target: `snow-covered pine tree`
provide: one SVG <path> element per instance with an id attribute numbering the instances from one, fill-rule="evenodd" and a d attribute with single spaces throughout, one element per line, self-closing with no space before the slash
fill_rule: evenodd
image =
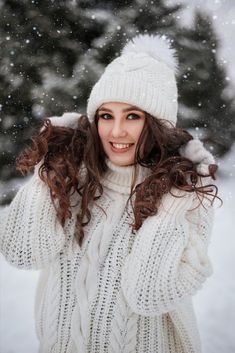
<path id="1" fill-rule="evenodd" d="M 179 116 L 180 120 L 179 124 L 184 127 L 191 128 L 199 128 L 202 135 L 202 139 L 213 152 L 215 155 L 222 155 L 228 151 L 235 139 L 235 122 L 234 118 L 235 112 L 233 101 L 226 92 L 228 89 L 228 80 L 225 68 L 221 60 L 218 59 L 219 41 L 213 27 L 212 20 L 207 14 L 197 11 L 195 14 L 193 24 L 188 28 L 180 28 L 180 32 L 176 35 L 180 64 L 179 86 L 180 102 Z"/>

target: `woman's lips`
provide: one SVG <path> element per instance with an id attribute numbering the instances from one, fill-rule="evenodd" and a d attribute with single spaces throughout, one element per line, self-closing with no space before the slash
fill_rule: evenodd
<path id="1" fill-rule="evenodd" d="M 131 145 L 125 148 L 118 148 L 114 147 L 112 143 L 110 141 L 111 149 L 112 151 L 116 153 L 123 153 L 128 151 L 134 144 L 129 144 Z"/>

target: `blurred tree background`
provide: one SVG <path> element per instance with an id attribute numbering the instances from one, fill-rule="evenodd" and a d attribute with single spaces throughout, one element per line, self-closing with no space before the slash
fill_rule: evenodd
<path id="1" fill-rule="evenodd" d="M 196 12 L 190 28 L 182 26 L 179 14 L 184 6 L 179 4 L 167 6 L 164 0 L 155 1 L 145 0 L 82 0 L 78 1 L 70 0 L 61 1 L 57 0 L 44 1 L 34 0 L 0 0 L 0 174 L 0 179 L 4 182 L 20 177 L 14 166 L 16 157 L 29 141 L 33 133 L 42 123 L 42 119 L 49 116 L 59 115 L 67 111 L 86 112 L 86 102 L 92 87 L 102 73 L 106 65 L 117 56 L 125 43 L 138 33 L 165 34 L 171 38 L 172 44 L 178 51 L 180 66 L 178 77 L 179 93 L 179 121 L 178 126 L 200 131 L 208 149 L 212 150 L 217 157 L 228 152 L 235 138 L 234 103 L 226 92 L 227 87 L 226 70 L 217 57 L 219 42 L 208 14 Z M 8 203 L 14 193 L 14 189 L 2 198 L 1 203 Z"/>

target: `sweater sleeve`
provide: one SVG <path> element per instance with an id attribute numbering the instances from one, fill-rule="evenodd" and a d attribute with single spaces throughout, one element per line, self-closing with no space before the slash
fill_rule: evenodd
<path id="1" fill-rule="evenodd" d="M 172 310 L 182 301 L 187 297 L 194 295 L 201 287 L 206 278 L 211 275 L 212 269 L 210 261 L 207 255 L 207 249 L 211 233 L 213 214 L 213 208 L 209 205 L 204 207 L 201 205 L 197 208 L 195 208 L 198 203 L 196 199 L 192 202 L 191 195 L 187 197 L 173 197 L 169 195 L 165 198 L 165 205 L 164 210 L 159 210 L 159 214 L 155 216 L 147 218 L 137 234 L 131 252 L 127 257 L 122 270 L 122 289 L 125 297 L 132 310 L 138 314 L 148 316 L 160 315 Z"/>
<path id="2" fill-rule="evenodd" d="M 9 206 L 3 208 L 0 212 L 0 250 L 7 261 L 15 267 L 26 269 L 39 269 L 44 267 L 52 261 L 59 253 L 62 249 L 65 243 L 65 233 L 57 218 L 55 209 L 51 200 L 49 187 L 41 180 L 35 167 L 35 173 L 28 182 L 20 188 Z"/>

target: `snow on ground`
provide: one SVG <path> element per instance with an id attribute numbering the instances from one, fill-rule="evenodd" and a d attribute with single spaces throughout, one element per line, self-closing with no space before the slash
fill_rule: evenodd
<path id="1" fill-rule="evenodd" d="M 223 200 L 223 206 L 216 210 L 212 237 L 209 249 L 209 254 L 214 268 L 214 272 L 194 298 L 195 309 L 202 341 L 203 353 L 235 353 L 235 347 L 234 331 L 235 323 L 235 282 L 233 272 L 235 265 L 235 234 L 234 230 L 235 226 L 234 220 L 235 210 L 235 185 L 234 181 L 235 171 L 235 147 L 226 160 L 220 162 L 221 171 L 217 185 L 219 186 L 220 196 Z M 32 271 L 18 270 L 6 263 L 2 256 L 0 256 L 0 313 L 1 317 L 0 324 L 0 353 L 36 353 L 38 349 L 38 343 L 35 332 L 34 325 L 34 299 L 39 271 Z"/>
<path id="2" fill-rule="evenodd" d="M 34 299 L 39 271 L 28 271 L 15 269 L 15 268 L 6 263 L 1 254 L 0 259 L 0 353 L 36 353 L 38 349 L 38 343 L 35 332 L 34 325 L 34 318 L 33 314 L 34 310 Z"/>
<path id="3" fill-rule="evenodd" d="M 209 251 L 209 255 L 211 259 L 214 270 L 213 274 L 206 282 L 203 287 L 194 298 L 195 311 L 198 318 L 199 329 L 202 341 L 203 353 L 235 353 L 235 338 L 234 334 L 235 320 L 235 279 L 233 271 L 235 264 L 235 224 L 234 220 L 235 210 L 235 185 L 234 178 L 235 172 L 232 176 L 225 178 L 219 180 L 218 185 L 220 192 L 220 196 L 223 200 L 223 206 L 215 211 L 215 221 Z M 235 166 L 235 152 L 233 165 Z"/>

